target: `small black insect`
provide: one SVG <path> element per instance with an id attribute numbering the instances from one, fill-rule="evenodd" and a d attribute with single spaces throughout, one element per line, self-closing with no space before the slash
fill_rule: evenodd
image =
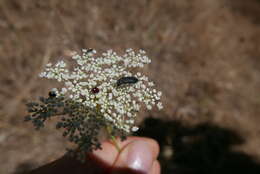
<path id="1" fill-rule="evenodd" d="M 54 91 L 50 91 L 49 93 L 49 97 L 51 97 L 52 98 L 57 96 L 56 92 Z"/>
<path id="2" fill-rule="evenodd" d="M 135 77 L 123 77 L 118 80 L 117 81 L 117 87 L 118 87 L 124 84 L 133 84 L 138 82 L 138 79 Z"/>
<path id="3" fill-rule="evenodd" d="M 91 48 L 90 47 L 87 51 L 87 53 L 93 52 L 95 50 Z"/>

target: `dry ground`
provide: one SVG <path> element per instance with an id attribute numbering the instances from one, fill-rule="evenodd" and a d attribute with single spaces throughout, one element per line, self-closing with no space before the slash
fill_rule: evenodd
<path id="1" fill-rule="evenodd" d="M 153 61 L 144 71 L 155 81 L 163 92 L 163 101 L 165 108 L 161 113 L 155 111 L 152 115 L 157 118 L 178 120 L 192 125 L 204 122 L 211 122 L 236 131 L 247 140 L 245 144 L 235 148 L 260 159 L 260 129 L 259 124 L 260 118 L 260 3 L 256 0 L 192 0 L 137 0 L 127 1 L 113 0 L 107 1 L 85 0 L 41 0 L 37 1 L 29 0 L 18 1 L 0 0 L 0 131 L 0 173 L 12 173 L 18 165 L 27 163 L 37 166 L 57 158 L 64 153 L 65 144 L 59 132 L 55 131 L 51 126 L 39 132 L 35 132 L 30 124 L 23 123 L 23 116 L 26 114 L 24 104 L 26 100 L 33 99 L 40 95 L 45 95 L 48 90 L 56 84 L 39 79 L 37 76 L 46 62 L 53 61 L 73 50 L 90 47 L 102 51 L 112 48 L 120 52 L 126 48 L 145 49 Z M 140 121 L 152 113 L 142 112 Z"/>

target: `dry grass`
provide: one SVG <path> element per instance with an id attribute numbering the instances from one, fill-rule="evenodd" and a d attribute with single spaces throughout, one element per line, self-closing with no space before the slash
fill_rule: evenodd
<path id="1" fill-rule="evenodd" d="M 72 50 L 91 47 L 101 51 L 111 48 L 120 51 L 126 48 L 144 48 L 153 60 L 152 65 L 144 70 L 156 82 L 163 92 L 165 109 L 163 113 L 152 112 L 154 116 L 166 115 L 167 119 L 175 119 L 194 124 L 210 121 L 235 130 L 248 139 L 242 150 L 256 156 L 260 156 L 259 146 L 260 142 L 258 138 L 260 131 L 258 124 L 260 120 L 260 95 L 259 91 L 260 83 L 260 64 L 259 57 L 260 37 L 259 16 L 260 6 L 257 1 L 203 0 L 190 1 L 186 0 L 138 0 L 129 2 L 116 0 L 107 1 L 83 0 L 70 1 L 50 0 L 32 1 L 34 0 L 15 1 L 1 0 L 0 5 L 0 110 L 0 173 L 11 173 L 18 164 L 32 161 L 38 165 L 60 156 L 63 152 L 64 142 L 51 126 L 41 132 L 33 132 L 31 126 L 23 123 L 23 116 L 26 114 L 24 104 L 26 100 L 34 99 L 39 95 L 44 95 L 54 85 L 52 82 L 40 80 L 37 76 L 45 63 L 66 55 Z M 140 120 L 152 113 L 142 112 Z"/>

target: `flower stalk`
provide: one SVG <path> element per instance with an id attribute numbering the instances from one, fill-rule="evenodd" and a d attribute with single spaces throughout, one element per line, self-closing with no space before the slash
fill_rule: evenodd
<path id="1" fill-rule="evenodd" d="M 107 128 L 107 131 L 111 140 L 113 145 L 114 145 L 118 152 L 119 154 L 121 151 L 121 149 L 118 144 L 116 140 L 115 135 L 114 137 L 111 133 L 111 129 L 109 126 L 105 128 Z"/>

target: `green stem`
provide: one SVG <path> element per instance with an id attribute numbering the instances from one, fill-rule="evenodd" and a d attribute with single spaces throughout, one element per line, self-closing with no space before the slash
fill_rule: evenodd
<path id="1" fill-rule="evenodd" d="M 116 141 L 115 137 L 111 135 L 111 139 L 117 150 L 119 153 L 121 150 L 121 149 Z"/>
<path id="2" fill-rule="evenodd" d="M 115 144 L 115 148 L 116 148 L 118 152 L 121 152 L 121 149 L 116 141 L 116 140 L 115 136 L 111 135 L 111 128 L 110 127 L 106 127 L 107 129 L 107 131 L 113 144 L 114 146 Z"/>

